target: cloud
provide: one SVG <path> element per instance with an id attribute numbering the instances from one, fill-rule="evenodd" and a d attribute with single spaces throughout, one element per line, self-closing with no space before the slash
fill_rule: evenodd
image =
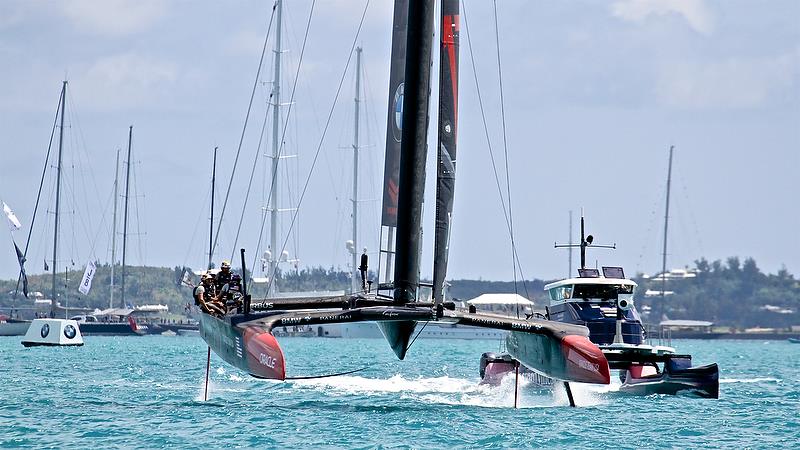
<path id="1" fill-rule="evenodd" d="M 82 31 L 104 35 L 124 35 L 144 30 L 165 15 L 167 2 L 159 0 L 139 0 L 135 1 L 119 0 L 74 0 L 67 2 L 59 2 L 63 14 L 71 21 L 74 26 Z"/>
<path id="2" fill-rule="evenodd" d="M 23 8 L 19 5 L 4 3 L 0 5 L 0 30 L 13 27 L 21 22 L 24 18 Z"/>
<path id="3" fill-rule="evenodd" d="M 790 52 L 772 57 L 750 58 L 735 57 L 713 62 L 691 61 L 665 62 L 659 71 L 659 77 L 656 82 L 656 92 L 659 102 L 668 106 L 694 109 L 707 108 L 732 108 L 737 109 L 763 107 L 788 102 L 797 102 L 796 92 L 798 88 L 797 81 L 800 77 L 800 47 Z"/>
<path id="4" fill-rule="evenodd" d="M 162 61 L 136 53 L 126 53 L 100 59 L 88 66 L 84 73 L 78 75 L 73 79 L 83 85 L 91 86 L 91 90 L 82 95 L 84 103 L 92 107 L 103 109 L 126 109 L 138 106 L 150 106 L 171 97 L 172 91 L 178 80 L 179 69 L 175 63 Z"/>
<path id="5" fill-rule="evenodd" d="M 702 0 L 619 0 L 611 6 L 613 15 L 627 21 L 641 23 L 645 21 L 651 16 L 663 16 L 674 14 L 681 16 L 688 22 L 689 26 L 697 32 L 708 35 L 714 31 L 714 18 Z"/>

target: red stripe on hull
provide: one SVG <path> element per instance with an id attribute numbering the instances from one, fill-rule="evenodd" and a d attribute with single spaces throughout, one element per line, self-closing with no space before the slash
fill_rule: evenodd
<path id="1" fill-rule="evenodd" d="M 285 380 L 285 362 L 283 353 L 277 341 L 273 335 L 257 327 L 248 327 L 244 332 L 243 336 L 246 350 L 246 355 L 249 371 L 254 376 L 262 378 L 278 380 Z"/>

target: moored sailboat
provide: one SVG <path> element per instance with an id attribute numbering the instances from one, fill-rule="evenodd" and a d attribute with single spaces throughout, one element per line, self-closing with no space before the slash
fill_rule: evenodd
<path id="1" fill-rule="evenodd" d="M 57 274 L 60 209 L 63 152 L 64 134 L 64 126 L 66 103 L 67 81 L 63 81 L 60 99 L 60 119 L 58 153 L 56 171 L 53 249 L 52 272 L 52 294 L 50 315 L 49 319 L 37 319 L 33 320 L 21 342 L 25 347 L 40 346 L 83 346 L 83 340 L 76 322 L 72 320 L 55 318 L 55 314 L 57 303 Z M 56 332 L 50 335 L 51 328 Z"/>

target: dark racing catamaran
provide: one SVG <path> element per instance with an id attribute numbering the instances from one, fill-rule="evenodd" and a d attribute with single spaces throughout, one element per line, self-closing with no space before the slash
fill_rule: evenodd
<path id="1" fill-rule="evenodd" d="M 586 325 L 590 331 L 589 339 L 600 347 L 611 368 L 618 370 L 621 382 L 620 391 L 637 395 L 690 393 L 704 398 L 719 398 L 718 367 L 716 363 L 692 368 L 692 355 L 678 354 L 673 347 L 648 344 L 645 330 L 640 317 L 634 305 L 634 292 L 637 283 L 625 277 L 622 267 L 602 267 L 602 273 L 597 269 L 585 268 L 585 250 L 592 244 L 593 238 L 584 236 L 584 220 L 581 216 L 581 243 L 573 246 L 580 246 L 581 256 L 581 267 L 578 271 L 579 276 L 550 283 L 544 287 L 551 301 L 545 318 L 565 323 Z M 484 353 L 481 358 L 480 371 L 483 381 L 490 384 L 498 384 L 502 377 L 516 370 L 515 354 L 508 340 L 509 354 Z M 550 386 L 553 382 L 534 375 L 532 380 L 542 386 Z M 568 244 L 555 247 L 572 247 Z M 600 245 L 594 247 L 610 247 Z"/>
<path id="2" fill-rule="evenodd" d="M 387 276 L 378 283 L 377 289 L 364 288 L 361 292 L 334 297 L 251 300 L 245 279 L 242 284 L 243 302 L 238 311 L 221 316 L 199 314 L 199 332 L 211 349 L 230 364 L 256 377 L 286 381 L 285 357 L 272 331 L 277 327 L 372 321 L 377 323 L 398 359 L 404 359 L 419 322 L 441 322 L 512 331 L 511 336 L 519 343 L 513 356 L 527 367 L 549 377 L 567 382 L 609 383 L 609 365 L 600 349 L 588 340 L 589 330 L 584 326 L 537 319 L 522 320 L 456 310 L 453 303 L 443 299 L 455 175 L 459 15 L 458 0 L 442 0 L 442 12 L 439 132 L 433 301 L 418 301 L 422 206 L 424 194 L 426 147 L 434 10 L 434 0 L 417 1 L 397 0 L 395 5 L 384 189 L 380 262 Z M 243 248 L 242 271 L 246 274 Z"/>

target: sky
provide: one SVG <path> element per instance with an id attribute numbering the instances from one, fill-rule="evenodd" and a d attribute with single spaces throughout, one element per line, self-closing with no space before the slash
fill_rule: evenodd
<path id="1" fill-rule="evenodd" d="M 510 192 L 515 244 L 524 278 L 554 279 L 568 275 L 568 252 L 552 245 L 570 241 L 570 212 L 573 239 L 578 240 L 578 218 L 584 210 L 587 231 L 600 243 L 616 244 L 617 250 L 590 250 L 587 264 L 625 266 L 627 273 L 656 273 L 661 267 L 668 152 L 674 146 L 667 266 L 692 267 L 696 259 L 754 258 L 763 272 L 800 274 L 800 214 L 796 197 L 800 156 L 800 1 L 634 0 L 498 1 L 496 31 L 492 1 L 465 0 L 462 8 L 458 170 L 450 256 L 449 279 L 513 280 L 510 236 L 500 199 Z M 25 246 L 63 80 L 68 79 L 59 264 L 81 270 L 89 259 L 110 262 L 116 151 L 125 159 L 129 126 L 133 126 L 127 264 L 203 268 L 207 258 L 212 150 L 217 146 L 217 218 L 242 134 L 241 153 L 214 259 L 230 259 L 239 222 L 243 218 L 236 248 L 246 247 L 250 266 L 265 246 L 261 215 L 270 185 L 263 152 L 270 152 L 272 122 L 267 110 L 274 69 L 271 36 L 245 133 L 243 127 L 273 4 L 268 1 L 75 0 L 59 2 L 9 0 L 0 3 L 0 198 L 14 209 L 24 228 L 0 235 L 0 278 L 15 278 L 18 269 L 11 239 Z M 363 48 L 358 247 L 367 246 L 376 265 L 393 5 L 387 1 L 330 0 L 313 2 L 289 1 L 284 7 L 282 93 L 283 154 L 279 184 L 280 246 L 298 266 L 348 267 L 352 172 L 354 60 L 348 61 L 354 41 Z M 52 258 L 54 194 L 54 144 L 28 253 L 28 273 L 42 273 Z M 430 278 L 433 240 L 433 154 L 429 151 L 421 276 Z M 436 121 L 436 61 L 430 123 Z M 246 205 L 244 201 L 251 169 L 255 179 Z M 294 226 L 289 223 L 308 179 Z M 121 233 L 123 206 L 119 203 L 117 234 Z M 500 191 L 489 154 L 495 155 Z M 120 261 L 122 242 L 118 235 L 116 258 Z M 119 196 L 125 186 L 123 163 Z M 257 145 L 266 116 L 266 133 Z"/>

